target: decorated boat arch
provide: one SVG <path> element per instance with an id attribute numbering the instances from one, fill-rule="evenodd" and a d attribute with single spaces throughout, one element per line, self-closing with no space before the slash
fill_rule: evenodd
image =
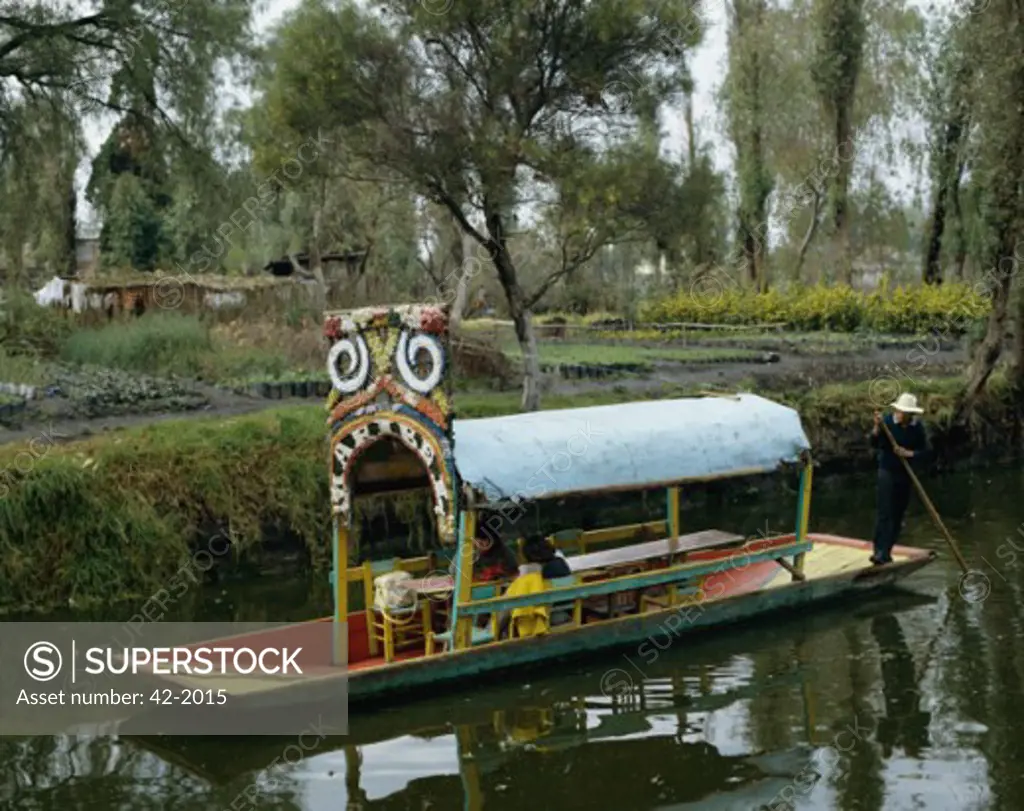
<path id="1" fill-rule="evenodd" d="M 381 441 L 403 447 L 421 463 L 421 470 L 403 468 L 414 479 L 425 473 L 434 498 L 434 511 L 439 537 L 445 542 L 454 542 L 456 514 L 456 476 L 452 452 L 452 415 L 450 407 L 450 372 L 447 315 L 442 307 L 416 306 L 368 308 L 350 312 L 327 314 L 324 332 L 331 344 L 328 355 L 328 371 L 333 385 L 329 402 L 331 499 L 332 510 L 339 531 L 347 533 L 352 515 L 355 471 L 365 452 Z"/>

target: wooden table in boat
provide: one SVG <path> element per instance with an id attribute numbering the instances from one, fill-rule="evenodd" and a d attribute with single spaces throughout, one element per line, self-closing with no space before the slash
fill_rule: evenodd
<path id="1" fill-rule="evenodd" d="M 688 534 L 679 537 L 673 550 L 670 539 L 659 540 L 566 558 L 572 572 L 579 573 L 630 565 L 675 555 L 684 555 L 691 552 L 730 546 L 743 542 L 744 536 L 713 529 Z"/>

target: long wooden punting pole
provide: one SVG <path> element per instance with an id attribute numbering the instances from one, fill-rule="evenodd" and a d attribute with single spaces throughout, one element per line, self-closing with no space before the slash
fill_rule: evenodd
<path id="1" fill-rule="evenodd" d="M 938 513 L 906 458 L 897 454 L 915 487 L 920 497 L 935 523 L 945 537 L 958 563 L 966 575 L 970 570 L 957 545 Z M 889 427 L 882 418 L 881 424 L 892 446 L 895 454 L 898 446 Z"/>

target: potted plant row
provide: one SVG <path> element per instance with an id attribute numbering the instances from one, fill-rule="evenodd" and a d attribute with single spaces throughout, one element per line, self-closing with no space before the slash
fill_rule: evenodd
<path id="1" fill-rule="evenodd" d="M 288 373 L 276 377 L 262 376 L 234 382 L 224 387 L 240 394 L 245 394 L 268 399 L 302 398 L 327 397 L 331 389 L 331 381 L 314 378 L 309 372 Z"/>

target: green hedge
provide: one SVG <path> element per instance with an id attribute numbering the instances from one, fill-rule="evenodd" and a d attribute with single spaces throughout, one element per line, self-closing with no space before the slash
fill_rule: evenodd
<path id="1" fill-rule="evenodd" d="M 791 329 L 805 331 L 828 330 L 847 332 L 866 330 L 891 334 L 918 334 L 936 329 L 955 336 L 963 333 L 989 313 L 990 300 L 972 286 L 963 284 L 925 285 L 891 290 L 884 284 L 871 293 L 858 292 L 846 286 L 792 288 L 783 292 L 776 290 L 761 294 L 733 287 L 723 290 L 685 291 L 668 298 L 652 302 L 641 309 L 641 319 L 648 323 L 718 323 L 735 325 L 781 323 Z"/>
<path id="2" fill-rule="evenodd" d="M 226 532 L 237 555 L 260 543 L 268 525 L 291 530 L 304 538 L 315 561 L 327 554 L 326 538 L 329 521 L 324 412 L 316 407 L 281 410 L 238 419 L 174 421 L 81 442 L 56 444 L 43 433 L 28 445 L 0 448 L 0 609 L 12 611 L 150 597 L 190 562 L 194 543 L 204 536 Z"/>

